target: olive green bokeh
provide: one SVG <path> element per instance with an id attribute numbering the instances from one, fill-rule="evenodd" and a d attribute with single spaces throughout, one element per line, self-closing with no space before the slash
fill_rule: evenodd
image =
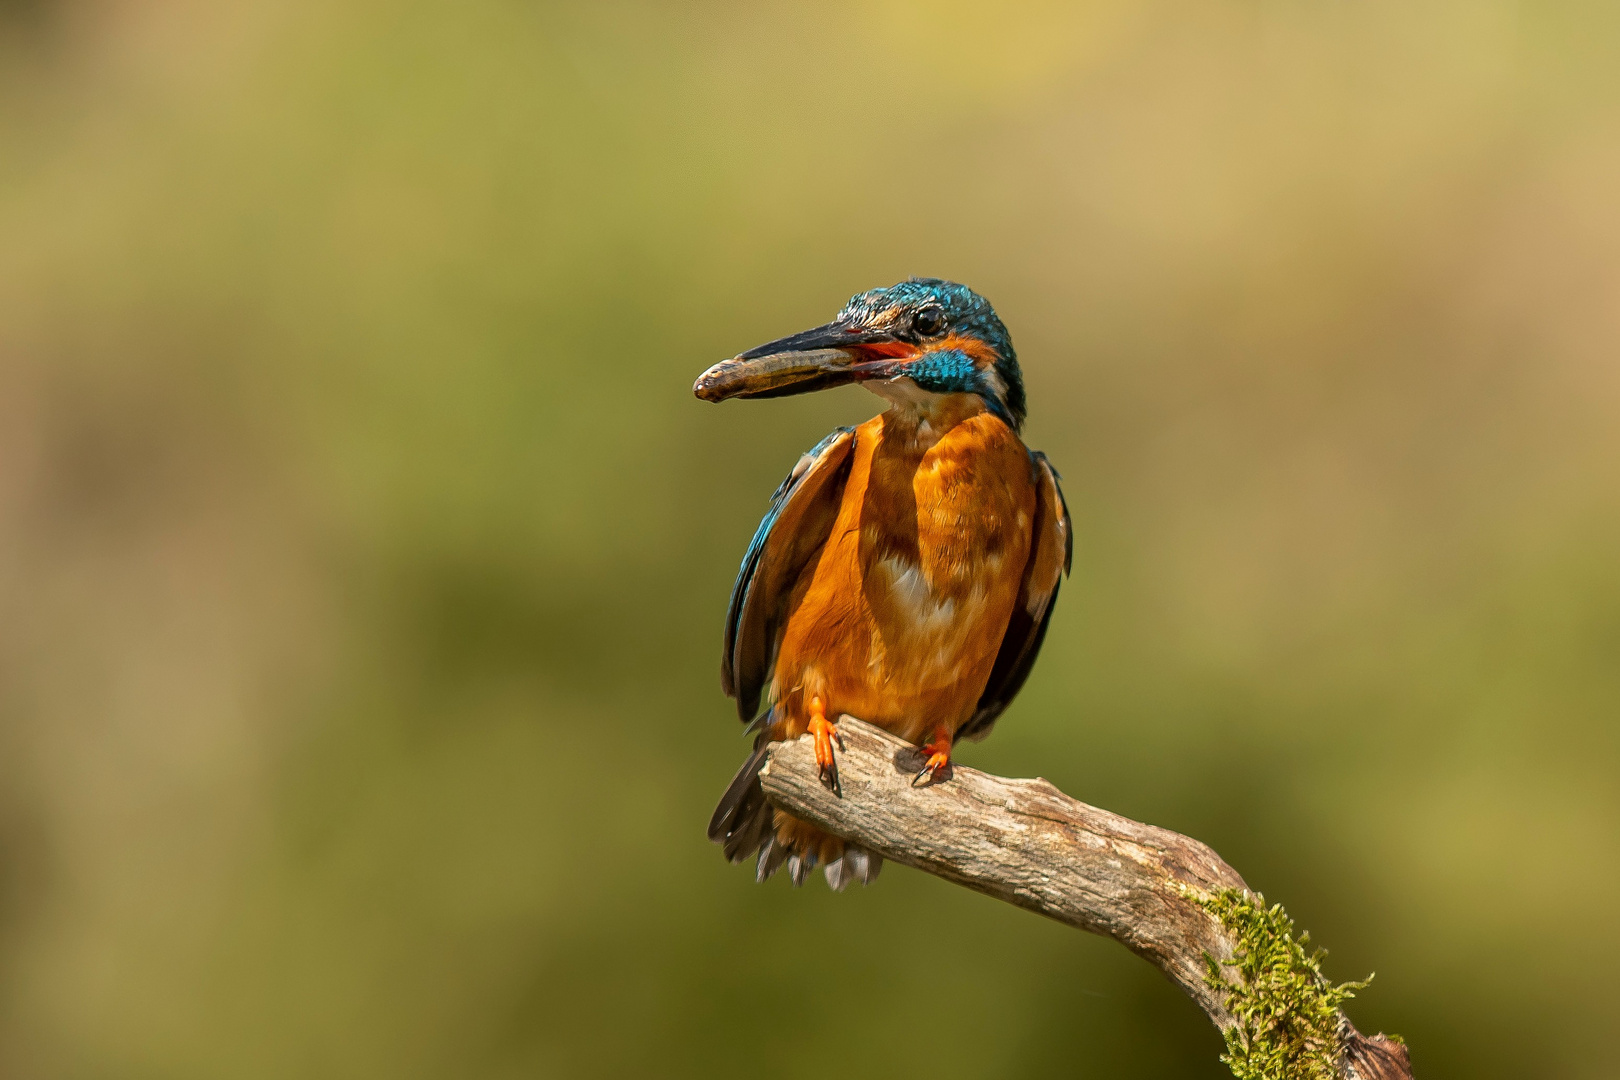
<path id="1" fill-rule="evenodd" d="M 1403 1033 L 1421 1076 L 1609 1076 L 1620 890 L 1620 87 L 1613 5 L 1497 2 L 691 5 L 33 0 L 0 7 L 0 1074 L 21 1077 L 1223 1077 L 1221 1038 L 1166 981 L 1122 949 L 898 867 L 867 891 L 757 887 L 702 838 L 704 821 L 747 746 L 716 683 L 721 618 L 732 572 L 769 493 L 803 448 L 880 407 L 860 390 L 715 407 L 691 399 L 691 379 L 715 359 L 828 318 L 851 293 L 916 273 L 961 279 L 991 298 L 1014 333 L 1031 391 L 1029 439 L 1061 468 L 1077 525 L 1076 567 L 1031 684 L 967 765 L 1049 778 L 1080 798 L 1205 839 L 1330 949 L 1330 977 L 1379 976 L 1349 1007 L 1359 1028 Z"/>

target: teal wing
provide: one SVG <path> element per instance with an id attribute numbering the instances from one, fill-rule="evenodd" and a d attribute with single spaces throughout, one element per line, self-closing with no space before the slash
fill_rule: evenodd
<path id="1" fill-rule="evenodd" d="M 740 718 L 746 723 L 756 718 L 775 660 L 776 650 L 787 615 L 787 602 L 802 573 L 812 565 L 829 535 L 840 505 L 854 445 L 854 428 L 839 428 L 802 457 L 772 497 L 770 507 L 750 543 L 731 594 L 727 617 L 721 675 L 724 692 L 736 699 Z"/>
<path id="2" fill-rule="evenodd" d="M 1037 492 L 1037 505 L 1029 555 L 1018 598 L 990 676 L 973 716 L 956 732 L 956 738 L 982 739 L 1021 689 L 1037 657 L 1047 631 L 1063 575 L 1068 572 L 1072 561 L 1073 532 L 1071 518 L 1059 484 L 1059 477 L 1043 453 L 1031 452 L 1031 466 Z"/>

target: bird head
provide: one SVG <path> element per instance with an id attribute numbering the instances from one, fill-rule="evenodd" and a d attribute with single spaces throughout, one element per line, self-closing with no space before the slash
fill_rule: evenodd
<path id="1" fill-rule="evenodd" d="M 693 391 L 701 399 L 718 402 L 729 398 L 786 396 L 857 382 L 890 400 L 918 405 L 937 395 L 972 394 L 1016 432 L 1022 425 L 1026 409 L 1021 375 L 1010 337 L 989 302 L 963 285 L 937 279 L 914 278 L 895 285 L 858 294 L 828 324 L 767 343 L 711 367 L 698 378 Z"/>

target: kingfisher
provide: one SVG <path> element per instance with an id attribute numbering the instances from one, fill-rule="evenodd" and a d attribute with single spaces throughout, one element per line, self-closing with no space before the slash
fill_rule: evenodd
<path id="1" fill-rule="evenodd" d="M 984 738 L 1024 684 L 1045 637 L 1060 584 L 1072 560 L 1072 524 L 1055 469 L 1020 439 L 1027 401 L 1012 338 L 988 301 L 964 285 L 930 277 L 856 294 L 830 323 L 767 343 L 707 369 L 693 387 L 703 401 L 786 396 L 857 382 L 889 403 L 885 412 L 855 427 L 838 428 L 802 457 L 776 491 L 747 551 L 730 596 L 720 679 L 756 743 L 716 808 L 707 833 L 734 863 L 753 857 L 761 883 L 785 865 L 796 886 L 819 864 L 833 890 L 876 879 L 883 858 L 770 806 L 757 778 L 769 743 L 811 734 L 821 782 L 837 790 L 836 717 L 854 715 L 920 747 L 915 785 L 948 781 L 954 743 Z"/>

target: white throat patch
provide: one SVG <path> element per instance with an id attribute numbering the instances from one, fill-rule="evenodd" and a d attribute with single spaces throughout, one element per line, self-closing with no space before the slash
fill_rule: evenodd
<path id="1" fill-rule="evenodd" d="M 891 379 L 866 381 L 862 383 L 865 388 L 893 404 L 913 412 L 925 415 L 931 412 L 944 396 L 922 389 L 910 378 L 902 376 Z"/>

